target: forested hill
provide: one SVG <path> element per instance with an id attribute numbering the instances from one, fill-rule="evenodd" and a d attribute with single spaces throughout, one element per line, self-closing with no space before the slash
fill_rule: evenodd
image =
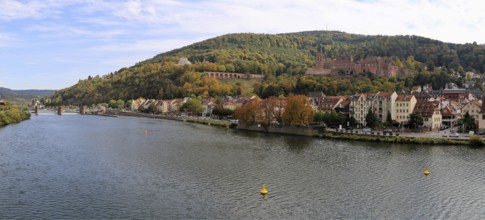
<path id="1" fill-rule="evenodd" d="M 485 73 L 485 45 L 471 44 L 452 44 L 417 36 L 375 36 L 351 34 L 340 32 L 313 31 L 305 32 L 272 35 L 268 34 L 230 34 L 210 39 L 155 56 L 154 58 L 140 63 L 158 63 L 164 60 L 171 60 L 175 62 L 182 56 L 188 57 L 190 61 L 205 61 L 217 63 L 230 63 L 236 60 L 250 60 L 265 64 L 280 63 L 285 65 L 285 72 L 294 73 L 304 73 L 297 67 L 313 65 L 316 53 L 321 47 L 327 57 L 346 56 L 352 55 L 357 59 L 368 56 L 395 56 L 404 59 L 412 55 L 416 61 L 432 66 L 445 67 L 449 69 L 480 72 Z M 259 73 L 265 73 L 263 68 Z"/>
<path id="2" fill-rule="evenodd" d="M 316 79 L 318 85 L 303 88 L 300 84 L 303 79 L 295 77 L 304 75 L 307 68 L 314 65 L 314 58 L 318 50 L 322 50 L 327 57 L 346 56 L 352 55 L 356 59 L 368 56 L 382 56 L 393 57 L 396 65 L 408 69 L 408 76 L 413 77 L 417 74 L 424 74 L 424 77 L 417 77 L 422 81 L 413 83 L 422 83 L 423 79 L 435 80 L 428 74 L 449 74 L 440 76 L 440 81 L 432 85 L 439 88 L 450 73 L 472 71 L 479 73 L 485 72 L 485 46 L 475 44 L 453 44 L 416 36 L 370 36 L 331 31 L 311 31 L 305 32 L 272 35 L 268 34 L 229 34 L 210 39 L 158 55 L 151 59 L 139 63 L 129 68 L 124 68 L 101 77 L 97 76 L 82 80 L 72 87 L 58 91 L 53 97 L 55 101 L 65 104 L 90 104 L 104 102 L 114 99 L 130 100 L 140 97 L 166 99 L 190 95 L 199 96 L 210 96 L 237 95 L 241 92 L 237 85 L 230 85 L 220 81 L 203 77 L 202 71 L 213 71 L 263 74 L 267 77 L 262 83 L 256 85 L 255 93 L 259 95 L 301 93 L 326 87 L 324 81 Z M 328 93 L 349 93 L 361 91 L 362 88 L 336 88 Z M 175 66 L 180 57 L 186 57 L 193 63 L 189 66 L 179 67 Z M 387 88 L 400 86 L 396 83 L 392 85 L 387 84 Z M 272 84 L 270 92 L 264 91 Z M 434 71 L 436 67 L 441 67 L 438 72 Z M 301 77 L 305 78 L 319 78 L 317 77 Z"/>

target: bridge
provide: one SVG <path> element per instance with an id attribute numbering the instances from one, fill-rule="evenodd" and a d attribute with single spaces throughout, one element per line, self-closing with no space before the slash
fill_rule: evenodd
<path id="1" fill-rule="evenodd" d="M 84 106 L 79 106 L 79 107 L 74 109 L 70 108 L 66 108 L 63 106 L 58 106 L 54 108 L 55 110 L 50 111 L 59 115 L 61 115 L 65 113 L 72 114 L 79 114 L 83 115 L 86 114 L 86 110 L 85 112 L 86 107 Z M 39 115 L 40 110 L 38 106 L 35 106 L 33 110 L 33 112 L 35 115 Z M 49 111 L 50 109 L 49 110 L 45 109 L 43 110 L 45 111 Z"/>

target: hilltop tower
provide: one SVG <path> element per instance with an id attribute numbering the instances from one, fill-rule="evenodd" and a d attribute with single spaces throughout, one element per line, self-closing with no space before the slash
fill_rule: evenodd
<path id="1" fill-rule="evenodd" d="M 316 61 L 315 68 L 325 69 L 324 68 L 325 60 L 325 56 L 321 50 L 317 53 L 316 57 Z"/>
<path id="2" fill-rule="evenodd" d="M 313 75 L 328 75 L 331 73 L 331 69 L 327 68 L 325 68 L 325 63 L 326 61 L 325 56 L 321 49 L 320 49 L 316 56 L 315 62 L 315 66 L 312 68 L 308 68 L 306 72 L 306 74 Z"/>

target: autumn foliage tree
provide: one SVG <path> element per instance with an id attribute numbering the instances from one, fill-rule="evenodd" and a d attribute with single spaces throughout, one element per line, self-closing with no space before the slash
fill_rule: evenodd
<path id="1" fill-rule="evenodd" d="M 260 105 L 261 107 L 260 121 L 263 126 L 266 127 L 276 122 L 281 123 L 282 121 L 282 117 L 284 108 L 283 103 L 283 99 L 278 98 L 274 97 L 269 97 L 268 99 L 262 100 Z"/>
<path id="2" fill-rule="evenodd" d="M 312 121 L 314 112 L 309 101 L 306 96 L 300 95 L 290 96 L 287 99 L 287 104 L 284 111 L 283 116 L 283 122 L 292 126 L 308 126 Z"/>
<path id="3" fill-rule="evenodd" d="M 261 109 L 261 100 L 256 98 L 241 106 L 236 108 L 234 112 L 234 117 L 239 120 L 239 123 L 247 125 L 251 125 L 255 123 L 260 119 Z"/>

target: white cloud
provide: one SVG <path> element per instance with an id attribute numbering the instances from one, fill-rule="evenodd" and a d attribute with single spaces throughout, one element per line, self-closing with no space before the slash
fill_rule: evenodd
<path id="1" fill-rule="evenodd" d="M 9 44 L 8 43 L 12 41 L 13 39 L 12 37 L 5 33 L 0 33 L 0 48 L 5 47 Z"/>
<path id="2" fill-rule="evenodd" d="M 95 30 L 84 27 L 79 27 L 59 24 L 53 23 L 38 23 L 40 24 L 35 24 L 27 27 L 26 30 L 29 32 L 44 33 L 49 38 L 69 38 L 72 40 L 80 40 L 78 39 L 89 40 L 90 37 L 92 41 L 95 40 L 112 39 L 118 36 L 125 34 L 125 31 L 121 30 L 113 29 Z"/>
<path id="3" fill-rule="evenodd" d="M 41 16 L 42 5 L 37 3 L 38 2 L 28 3 L 23 3 L 18 1 L 12 0 L 4 0 L 0 2 L 0 8 L 2 8 L 2 10 L 0 10 L 0 19 L 5 20 L 11 20 L 23 18 L 36 18 Z"/>
<path id="4" fill-rule="evenodd" d="M 155 53 L 157 54 L 163 51 L 167 51 L 188 45 L 195 42 L 191 40 L 169 39 L 167 40 L 142 40 L 129 43 L 115 43 L 106 45 L 102 45 L 89 49 L 90 51 L 103 52 L 140 52 Z"/>
<path id="5" fill-rule="evenodd" d="M 198 41 L 222 34 L 247 32 L 272 34 L 316 30 L 337 30 L 351 33 L 373 35 L 418 35 L 447 42 L 460 43 L 472 42 L 485 43 L 485 15 L 479 2 L 471 0 L 457 1 L 453 0 L 326 0 L 184 0 L 0 0 L 0 59 L 4 60 L 3 69 L 19 76 L 32 71 L 23 66 L 36 66 L 35 72 L 46 74 L 57 72 L 61 74 L 68 68 L 72 68 L 72 72 L 91 74 L 128 66 L 157 54 L 188 45 Z M 16 59 L 23 60 L 36 60 L 49 62 L 45 69 L 39 65 L 24 65 Z"/>

